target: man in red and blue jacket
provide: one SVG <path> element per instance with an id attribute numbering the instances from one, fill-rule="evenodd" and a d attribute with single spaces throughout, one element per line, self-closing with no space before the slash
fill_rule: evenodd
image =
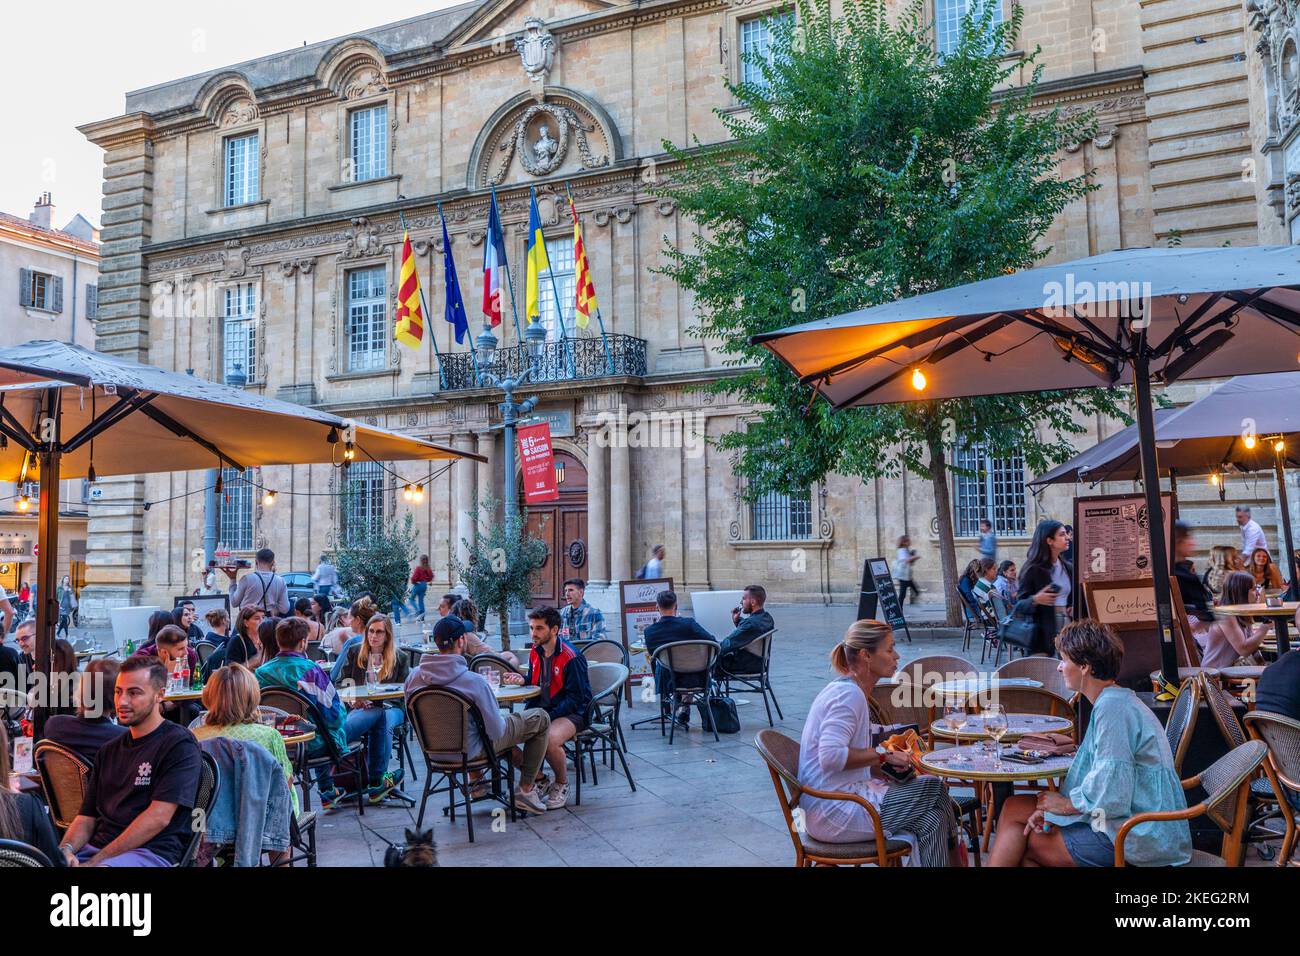
<path id="1" fill-rule="evenodd" d="M 592 698 L 586 660 L 568 643 L 560 639 L 559 633 L 562 622 L 560 614 L 554 607 L 539 607 L 528 614 L 533 647 L 530 654 L 528 683 L 539 687 L 541 692 L 535 703 L 551 717 L 546 756 L 555 778 L 543 797 L 549 810 L 565 807 L 568 795 L 566 762 L 564 744 L 586 728 L 590 717 Z"/>

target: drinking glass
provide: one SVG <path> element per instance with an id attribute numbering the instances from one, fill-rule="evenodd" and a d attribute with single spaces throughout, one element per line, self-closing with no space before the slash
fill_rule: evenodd
<path id="1" fill-rule="evenodd" d="M 382 656 L 377 654 L 371 654 L 369 658 L 369 666 L 367 672 L 367 689 L 374 691 L 379 685 L 379 677 L 382 667 Z"/>
<path id="2" fill-rule="evenodd" d="M 490 666 L 485 669 L 485 675 L 488 682 L 495 692 L 501 683 L 501 673 L 496 667 Z"/>
<path id="3" fill-rule="evenodd" d="M 999 704 L 992 704 L 983 711 L 985 729 L 995 743 L 994 769 L 1002 770 L 1002 750 L 1001 741 L 1008 728 L 1008 720 L 1004 708 Z"/>
<path id="4" fill-rule="evenodd" d="M 944 722 L 948 729 L 953 733 L 955 745 L 960 746 L 961 742 L 959 733 L 966 725 L 968 719 L 964 702 L 960 701 L 950 700 L 945 702 L 944 709 Z"/>

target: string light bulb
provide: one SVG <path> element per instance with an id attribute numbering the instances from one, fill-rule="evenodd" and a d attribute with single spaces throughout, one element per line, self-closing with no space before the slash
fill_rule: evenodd
<path id="1" fill-rule="evenodd" d="M 1243 437 L 1243 443 L 1245 448 L 1249 450 L 1254 449 L 1257 443 L 1256 435 L 1249 434 Z"/>
<path id="2" fill-rule="evenodd" d="M 914 388 L 918 391 L 923 391 L 928 385 L 926 377 L 919 367 L 914 369 L 911 380 Z"/>
<path id="3" fill-rule="evenodd" d="M 344 455 L 344 459 L 351 462 L 355 457 L 355 452 L 353 443 L 350 441 L 345 442 Z"/>
<path id="4" fill-rule="evenodd" d="M 263 501 L 264 505 L 269 506 L 275 503 L 277 493 L 273 490 L 266 490 L 263 497 Z"/>
<path id="5" fill-rule="evenodd" d="M 409 503 L 414 500 L 414 488 L 409 482 L 404 486 L 403 493 L 403 497 L 405 501 Z"/>
<path id="6" fill-rule="evenodd" d="M 1220 475 L 1216 472 L 1212 472 L 1209 477 L 1209 481 L 1211 485 L 1217 487 L 1220 483 Z"/>
<path id="7" fill-rule="evenodd" d="M 17 501 L 17 509 L 21 512 L 26 512 L 30 509 L 31 503 L 30 497 L 25 493 L 20 495 Z"/>
<path id="8" fill-rule="evenodd" d="M 1279 438 L 1274 444 L 1274 451 L 1279 454 L 1285 451 L 1285 445 L 1284 440 Z"/>
<path id="9" fill-rule="evenodd" d="M 414 490 L 414 499 L 415 503 L 422 503 L 424 496 L 424 490 L 423 485 L 416 483 Z"/>

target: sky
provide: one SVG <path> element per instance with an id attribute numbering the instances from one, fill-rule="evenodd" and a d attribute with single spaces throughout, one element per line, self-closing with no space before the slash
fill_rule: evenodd
<path id="1" fill-rule="evenodd" d="M 0 154 L 0 211 L 27 217 L 41 192 L 52 192 L 55 226 L 61 228 L 78 212 L 99 226 L 101 211 L 102 150 L 87 141 L 76 126 L 122 114 L 130 91 L 343 35 L 455 5 L 459 0 L 389 0 L 373 5 L 326 0 L 309 5 L 278 0 L 136 0 L 44 0 L 8 0 L 0 14 L 7 74 L 20 79 L 0 99 L 0 128 L 8 131 L 6 148 Z"/>

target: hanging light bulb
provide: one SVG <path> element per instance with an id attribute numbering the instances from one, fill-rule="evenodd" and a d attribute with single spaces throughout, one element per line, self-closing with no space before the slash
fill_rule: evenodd
<path id="1" fill-rule="evenodd" d="M 214 488 L 216 494 L 219 496 L 223 493 L 223 478 L 221 473 L 219 470 L 216 480 Z"/>
<path id="2" fill-rule="evenodd" d="M 1250 450 L 1256 446 L 1257 442 L 1256 436 L 1252 434 L 1248 434 L 1243 437 L 1243 443 L 1246 449 Z"/>
<path id="3" fill-rule="evenodd" d="M 1209 477 L 1209 481 L 1211 485 L 1217 487 L 1220 483 L 1220 477 L 1217 472 L 1212 472 Z"/>
<path id="4" fill-rule="evenodd" d="M 1274 451 L 1279 454 L 1285 451 L 1285 445 L 1284 440 L 1279 438 L 1274 444 Z"/>
<path id="5" fill-rule="evenodd" d="M 31 501 L 29 495 L 25 494 L 20 495 L 17 501 L 17 509 L 21 512 L 26 512 L 30 509 Z"/>
<path id="6" fill-rule="evenodd" d="M 96 482 L 96 474 L 93 463 L 92 461 L 88 468 L 87 477 L 87 481 L 92 484 Z"/>
<path id="7" fill-rule="evenodd" d="M 403 493 L 403 497 L 406 502 L 412 502 L 414 497 L 414 487 L 409 483 L 404 486 Z"/>
<path id="8" fill-rule="evenodd" d="M 267 506 L 273 505 L 276 499 L 276 492 L 273 490 L 266 490 L 263 497 L 263 503 Z"/>
<path id="9" fill-rule="evenodd" d="M 423 484 L 416 484 L 414 491 L 414 499 L 415 503 L 422 503 L 424 496 Z"/>
<path id="10" fill-rule="evenodd" d="M 350 461 L 354 459 L 355 455 L 354 444 L 350 441 L 345 442 L 344 457 L 345 460 Z"/>
<path id="11" fill-rule="evenodd" d="M 927 379 L 919 367 L 914 369 L 911 380 L 914 388 L 918 391 L 923 391 L 927 386 Z"/>

